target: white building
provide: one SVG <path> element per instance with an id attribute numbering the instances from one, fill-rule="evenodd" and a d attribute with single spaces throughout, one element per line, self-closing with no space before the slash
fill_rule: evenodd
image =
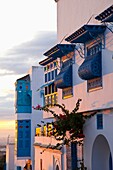
<path id="1" fill-rule="evenodd" d="M 13 138 L 9 136 L 7 140 L 6 151 L 6 170 L 14 170 L 14 138 Z"/>
<path id="2" fill-rule="evenodd" d="M 33 145 L 34 141 L 34 137 L 36 133 L 36 131 L 37 123 L 41 121 L 43 119 L 42 116 L 42 112 L 38 112 L 33 109 L 32 106 L 36 106 L 38 104 L 42 105 L 43 101 L 43 93 L 42 93 L 39 91 L 37 91 L 39 88 L 43 83 L 44 79 L 43 72 L 43 68 L 39 66 L 32 66 L 32 67 L 28 74 L 25 76 L 18 79 L 17 80 L 15 85 L 16 89 L 15 94 L 16 92 L 15 107 L 15 142 L 14 161 L 14 169 L 17 170 L 23 170 L 23 169 L 27 163 L 30 163 L 32 166 L 32 170 L 34 169 L 34 149 Z"/>
<path id="3" fill-rule="evenodd" d="M 75 103 L 80 97 L 82 100 L 79 111 L 86 114 L 90 114 L 96 112 L 96 115 L 86 122 L 84 129 L 85 138 L 84 141 L 83 153 L 84 163 L 88 170 L 113 170 L 113 148 L 112 144 L 113 142 L 113 138 L 111 134 L 112 130 L 113 112 L 113 96 L 112 92 L 113 70 L 113 24 L 112 26 L 113 18 L 113 0 L 99 0 L 101 1 L 93 0 L 92 1 L 88 0 L 83 1 L 77 0 L 57 0 L 57 26 L 58 44 L 54 46 L 44 54 L 48 58 L 39 63 L 44 66 L 45 70 L 44 72 L 45 76 L 45 101 L 50 103 L 53 102 L 51 95 L 52 96 L 55 92 L 58 96 L 57 101 L 59 103 L 64 103 L 66 107 L 70 110 L 75 107 Z M 65 155 L 66 152 L 61 150 L 62 157 L 59 156 L 60 163 L 59 168 L 54 165 L 54 158 L 53 154 L 54 150 L 49 152 L 49 156 L 52 161 L 45 164 L 45 160 L 47 157 L 48 147 L 44 153 L 40 155 L 40 162 L 39 169 L 47 169 L 49 163 L 50 169 L 60 169 L 64 170 L 68 169 L 74 169 L 73 162 L 73 156 L 74 156 L 78 159 L 77 153 L 70 158 L 71 165 L 68 167 L 69 158 Z M 37 144 L 38 137 L 36 137 L 35 142 L 35 148 L 39 147 L 44 149 L 45 142 L 46 140 L 46 146 L 48 141 L 47 139 L 41 142 L 41 144 Z M 49 113 L 44 113 L 44 118 L 52 118 Z M 57 70 L 57 76 L 51 71 L 54 71 Z M 55 91 L 54 87 L 57 87 L 57 90 Z M 53 64 L 57 61 L 57 65 Z M 52 92 L 52 86 L 54 90 Z M 44 138 L 42 136 L 41 140 Z M 51 75 L 54 74 L 54 77 Z"/>

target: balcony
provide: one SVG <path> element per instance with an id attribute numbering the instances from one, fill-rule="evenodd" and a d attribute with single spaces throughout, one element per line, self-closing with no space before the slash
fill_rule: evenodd
<path id="1" fill-rule="evenodd" d="M 57 88 L 61 88 L 61 89 L 72 86 L 72 66 L 70 66 L 66 69 L 62 69 L 60 73 L 56 76 L 55 80 L 55 84 Z"/>
<path id="2" fill-rule="evenodd" d="M 40 62 L 39 63 L 40 65 L 45 66 L 50 63 L 57 59 L 58 58 L 60 58 L 74 51 L 75 47 L 75 45 L 71 44 L 58 44 L 56 45 L 46 52 L 44 54 L 47 58 Z"/>
<path id="3" fill-rule="evenodd" d="M 79 66 L 78 73 L 79 77 L 84 80 L 90 80 L 96 78 L 101 77 L 102 73 L 102 69 L 101 58 L 101 52 L 98 52 L 100 53 L 96 54 L 93 56 L 86 57 L 84 61 L 80 67 Z"/>
<path id="4" fill-rule="evenodd" d="M 58 142 L 59 143 L 61 142 L 59 141 L 58 141 L 53 137 L 39 136 L 35 136 L 35 139 L 34 146 L 38 146 L 42 148 L 49 148 L 47 149 L 51 148 L 49 149 L 54 149 Z M 56 148 L 59 150 L 61 149 L 61 146 Z"/>

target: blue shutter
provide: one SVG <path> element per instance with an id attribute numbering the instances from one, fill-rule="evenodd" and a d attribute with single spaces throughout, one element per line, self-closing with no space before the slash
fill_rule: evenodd
<path id="1" fill-rule="evenodd" d="M 31 120 L 18 120 L 18 125 L 17 140 L 17 157 L 28 157 L 30 156 L 31 148 Z"/>
<path id="2" fill-rule="evenodd" d="M 17 91 L 16 94 L 17 92 L 16 105 L 16 113 L 31 113 L 31 109 L 32 111 L 31 107 L 32 103 L 31 102 L 31 93 L 30 86 L 30 82 L 26 82 L 25 80 L 22 80 L 17 82 L 16 91 Z"/>

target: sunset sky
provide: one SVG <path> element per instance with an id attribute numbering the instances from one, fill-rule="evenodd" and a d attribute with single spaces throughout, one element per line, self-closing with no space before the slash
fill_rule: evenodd
<path id="1" fill-rule="evenodd" d="M 57 19 L 56 18 L 57 13 L 56 12 L 56 4 L 54 0 L 9 0 L 11 1 L 5 0 L 0 0 L 0 137 L 7 136 L 11 133 L 13 133 L 9 130 L 14 128 L 14 101 L 15 89 L 14 84 L 17 79 L 25 75 L 28 71 L 32 65 L 38 65 L 38 62 L 44 58 L 43 53 L 51 47 L 56 44 L 56 27 L 57 29 L 56 23 Z"/>

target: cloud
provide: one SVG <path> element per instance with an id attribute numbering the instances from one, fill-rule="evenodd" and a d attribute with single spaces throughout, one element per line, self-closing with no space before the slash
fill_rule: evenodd
<path id="1" fill-rule="evenodd" d="M 0 119 L 2 120 L 7 119 L 12 120 L 10 119 L 14 119 L 14 94 L 10 93 L 9 93 L 5 96 L 0 97 Z"/>
<path id="2" fill-rule="evenodd" d="M 43 31 L 45 32 L 40 32 L 31 40 L 23 43 L 11 49 L 9 49 L 5 56 L 6 57 L 1 58 L 0 67 L 0 76 L 9 75 L 18 75 L 25 73 L 29 70 L 31 66 L 36 65 L 38 65 L 38 62 L 44 59 L 43 53 L 50 49 L 52 47 L 56 44 L 56 32 L 48 31 Z"/>
<path id="3" fill-rule="evenodd" d="M 44 59 L 45 58 L 43 55 L 44 53 L 56 44 L 56 32 L 46 31 L 47 32 L 43 31 L 45 32 L 40 32 L 31 40 L 23 43 L 13 48 L 8 50 L 4 57 L 0 57 L 0 79 L 1 83 L 0 94 L 1 92 L 0 101 L 0 119 L 3 120 L 13 120 L 15 116 L 14 97 L 15 93 L 13 89 L 14 89 L 14 83 L 18 78 L 27 73 L 30 68 L 34 65 L 38 65 L 38 62 Z"/>

